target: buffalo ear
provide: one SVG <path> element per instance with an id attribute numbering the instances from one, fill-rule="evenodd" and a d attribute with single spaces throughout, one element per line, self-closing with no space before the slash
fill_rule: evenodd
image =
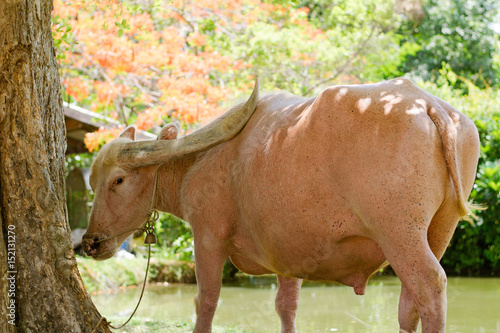
<path id="1" fill-rule="evenodd" d="M 179 131 L 179 127 L 180 127 L 178 122 L 174 123 L 170 123 L 163 127 L 157 138 L 157 140 L 169 140 L 176 139 Z"/>
<path id="2" fill-rule="evenodd" d="M 128 126 L 120 135 L 119 137 L 122 138 L 127 138 L 133 140 L 131 141 L 135 141 L 136 130 L 135 126 Z"/>

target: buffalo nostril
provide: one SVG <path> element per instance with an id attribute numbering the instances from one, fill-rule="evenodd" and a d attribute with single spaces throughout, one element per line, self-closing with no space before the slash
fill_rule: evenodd
<path id="1" fill-rule="evenodd" d="M 91 250 L 97 250 L 98 246 L 99 248 L 99 243 L 93 242 L 92 241 L 92 245 L 91 243 L 89 247 Z"/>
<path id="2" fill-rule="evenodd" d="M 90 239 L 83 239 L 83 248 L 86 253 L 90 255 L 95 254 L 97 251 L 98 246 L 99 248 L 99 243 L 95 243 L 98 239 L 97 235 L 92 238 Z"/>

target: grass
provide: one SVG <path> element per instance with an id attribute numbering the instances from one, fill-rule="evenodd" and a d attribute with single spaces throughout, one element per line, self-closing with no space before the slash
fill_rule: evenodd
<path id="1" fill-rule="evenodd" d="M 194 327 L 193 323 L 183 321 L 167 320 L 156 320 L 138 317 L 139 318 L 133 318 L 129 324 L 120 330 L 113 330 L 114 332 L 127 333 L 148 333 L 152 332 L 159 333 L 179 333 L 192 332 Z M 215 333 L 250 333 L 252 332 L 232 327 L 226 327 L 214 326 L 212 332 Z M 112 318 L 114 317 L 108 319 L 113 323 L 119 325 L 124 318 Z"/>

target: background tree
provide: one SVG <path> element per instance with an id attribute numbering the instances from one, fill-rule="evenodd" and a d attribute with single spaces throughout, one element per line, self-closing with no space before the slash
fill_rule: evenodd
<path id="1" fill-rule="evenodd" d="M 64 175 L 65 131 L 59 78 L 51 29 L 52 0 L 28 1 L 0 1 L 0 170 L 0 224 L 3 236 L 0 240 L 0 331 L 5 332 L 90 332 L 100 317 L 82 284 L 73 253 L 66 213 Z M 8 231 L 15 231 L 15 264 L 8 266 L 6 254 L 6 243 L 12 243 Z M 11 300 L 15 301 L 16 328 L 7 322 L 8 306 Z M 7 290 L 12 285 L 5 282 L 9 271 L 15 271 L 15 295 L 8 296 Z"/>
<path id="2" fill-rule="evenodd" d="M 483 88 L 498 84 L 499 80 L 499 73 L 494 62 L 494 55 L 497 50 L 498 38 L 490 26 L 498 14 L 499 3 L 495 0 L 426 0 L 423 7 L 424 12 L 422 16 L 407 20 L 400 33 L 408 36 L 403 41 L 413 42 L 420 48 L 416 54 L 407 56 L 400 69 L 403 73 L 412 72 L 425 80 L 432 80 L 436 82 L 439 77 L 439 71 L 445 63 L 449 65 L 454 73 L 473 82 L 477 86 Z M 466 85 L 462 79 L 453 83 L 465 89 Z"/>

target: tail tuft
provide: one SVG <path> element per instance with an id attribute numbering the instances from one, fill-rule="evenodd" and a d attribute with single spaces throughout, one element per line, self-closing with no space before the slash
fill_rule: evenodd
<path id="1" fill-rule="evenodd" d="M 478 218 L 472 211 L 480 211 L 484 210 L 488 208 L 485 204 L 478 204 L 471 202 L 473 201 L 467 202 L 464 206 L 459 200 L 459 212 L 462 220 L 469 222 L 472 226 L 474 226 L 476 220 L 477 222 Z"/>

